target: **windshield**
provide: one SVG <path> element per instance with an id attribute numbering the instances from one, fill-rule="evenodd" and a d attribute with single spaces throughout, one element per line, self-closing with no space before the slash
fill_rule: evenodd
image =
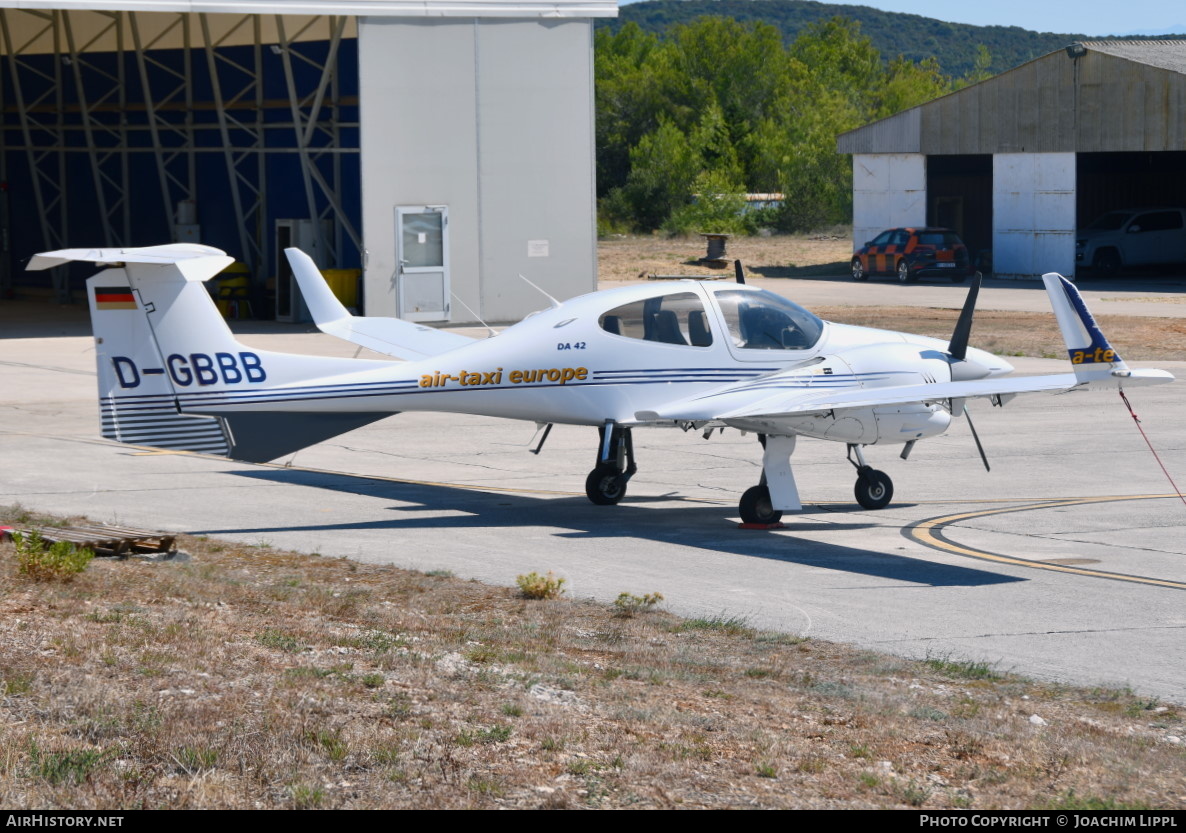
<path id="1" fill-rule="evenodd" d="M 823 322 L 811 312 L 769 291 L 723 290 L 714 294 L 724 316 L 733 345 L 745 349 L 780 350 L 802 350 L 811 348 L 817 343 L 823 333 Z"/>
<path id="2" fill-rule="evenodd" d="M 1090 224 L 1087 228 L 1092 230 L 1109 231 L 1117 230 L 1121 228 L 1127 219 L 1131 216 L 1130 212 L 1108 212 L 1098 218 Z"/>

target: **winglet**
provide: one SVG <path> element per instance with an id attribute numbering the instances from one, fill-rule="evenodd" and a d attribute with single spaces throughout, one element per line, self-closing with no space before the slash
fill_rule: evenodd
<path id="1" fill-rule="evenodd" d="M 1131 377 L 1132 372 L 1115 349 L 1103 334 L 1075 286 L 1059 273 L 1047 273 L 1042 276 L 1055 315 L 1062 333 L 1076 377 L 1082 382 L 1098 380 L 1102 377 Z"/>

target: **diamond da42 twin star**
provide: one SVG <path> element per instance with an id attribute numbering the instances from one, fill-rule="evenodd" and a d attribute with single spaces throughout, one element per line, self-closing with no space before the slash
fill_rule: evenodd
<path id="1" fill-rule="evenodd" d="M 96 341 L 102 436 L 130 444 L 217 454 L 244 461 L 265 462 L 402 411 L 437 411 L 596 427 L 600 437 L 585 491 L 595 504 L 617 504 L 636 470 L 632 434 L 636 428 L 679 427 L 707 432 L 728 426 L 756 434 L 763 445 L 761 481 L 742 495 L 739 510 L 744 523 L 772 523 L 801 506 L 790 461 L 799 436 L 845 443 L 857 474 L 855 497 L 865 509 L 883 508 L 893 496 L 891 479 L 868 465 L 862 450 L 865 445 L 901 444 L 904 459 L 917 441 L 940 434 L 978 398 L 1001 406 L 1018 394 L 1125 388 L 1173 381 L 1168 371 L 1129 368 L 1099 329 L 1073 284 L 1055 273 L 1042 278 L 1072 361 L 1070 373 L 1016 377 L 1006 360 L 968 345 L 978 284 L 973 285 L 950 341 L 828 322 L 780 296 L 751 286 L 690 281 L 604 290 L 557 303 L 488 339 L 476 339 L 396 319 L 353 316 L 339 303 L 310 259 L 296 248 L 286 251 L 309 308 L 320 330 L 401 361 L 316 357 L 254 350 L 236 341 L 202 284 L 233 262 L 223 251 L 200 245 L 177 244 L 142 248 L 65 250 L 35 255 L 28 268 L 43 269 L 78 260 L 108 267 L 86 281 Z"/>

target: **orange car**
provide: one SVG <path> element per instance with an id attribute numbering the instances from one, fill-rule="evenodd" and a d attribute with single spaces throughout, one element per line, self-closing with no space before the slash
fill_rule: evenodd
<path id="1" fill-rule="evenodd" d="M 900 282 L 914 281 L 921 277 L 943 277 L 955 282 L 962 282 L 975 272 L 967 248 L 956 234 L 946 228 L 923 228 L 898 228 L 885 231 L 856 251 L 852 260 L 852 275 L 854 280 L 862 281 L 873 275 L 896 275 Z"/>

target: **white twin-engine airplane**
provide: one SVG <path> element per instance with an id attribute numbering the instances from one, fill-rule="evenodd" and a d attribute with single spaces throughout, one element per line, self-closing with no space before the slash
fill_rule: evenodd
<path id="1" fill-rule="evenodd" d="M 103 437 L 135 445 L 209 453 L 252 462 L 265 462 L 402 411 L 457 412 L 530 421 L 595 426 L 600 434 L 595 466 L 586 479 L 586 494 L 595 505 L 619 503 L 636 468 L 632 440 L 634 428 L 675 427 L 706 432 L 727 426 L 756 434 L 764 447 L 762 478 L 739 500 L 742 522 L 768 525 L 801 506 L 790 462 L 799 435 L 844 443 L 857 473 L 855 498 L 866 509 L 882 508 L 893 497 L 891 478 L 867 465 L 862 448 L 874 444 L 904 444 L 903 460 L 918 440 L 941 434 L 975 397 L 1003 405 L 1017 394 L 1125 388 L 1173 381 L 1167 371 L 1130 369 L 1103 336 L 1074 286 L 1056 273 L 1042 278 L 1072 361 L 1073 373 L 1006 378 L 1013 368 L 1001 358 L 968 346 L 978 283 L 972 287 L 949 344 L 933 338 L 828 322 L 776 294 L 746 285 L 696 282 L 630 286 L 587 294 L 536 313 L 494 337 L 479 340 L 395 319 L 354 317 L 338 302 L 310 259 L 296 248 L 286 251 L 316 324 L 325 332 L 403 361 L 327 358 L 253 350 L 236 341 L 202 284 L 233 262 L 224 252 L 207 246 L 176 244 L 143 248 L 65 250 L 35 255 L 27 268 L 42 269 L 77 260 L 108 266 L 87 281 L 96 344 Z"/>

